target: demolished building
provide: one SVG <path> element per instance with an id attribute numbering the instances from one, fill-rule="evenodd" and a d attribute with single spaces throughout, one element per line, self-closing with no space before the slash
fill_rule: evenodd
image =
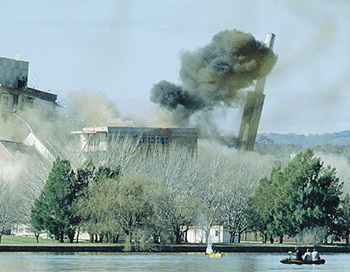
<path id="1" fill-rule="evenodd" d="M 108 151 L 110 145 L 113 145 L 114 140 L 127 139 L 131 139 L 137 142 L 138 146 L 160 146 L 164 147 L 173 146 L 179 146 L 186 148 L 192 152 L 197 150 L 198 132 L 196 128 L 168 128 L 146 127 L 121 127 L 103 126 L 101 127 L 86 127 L 79 131 L 72 132 L 72 134 L 80 137 L 80 149 L 84 152 L 104 151 Z"/>
<path id="2" fill-rule="evenodd" d="M 27 86 L 28 78 L 29 62 L 8 58 L 0 57 L 0 138 L 0 154 L 4 155 L 7 157 L 13 157 L 14 150 L 28 150 L 28 146 L 33 148 L 37 152 L 52 162 L 53 157 L 50 151 L 43 145 L 29 125 L 24 119 L 25 110 L 41 105 L 56 106 L 57 95 L 55 94 L 31 88 Z"/>

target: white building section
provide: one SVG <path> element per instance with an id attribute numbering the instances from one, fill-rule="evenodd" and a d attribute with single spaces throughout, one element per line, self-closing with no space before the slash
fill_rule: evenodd
<path id="1" fill-rule="evenodd" d="M 72 132 L 72 134 L 80 137 L 81 150 L 85 152 L 102 151 L 107 151 L 110 144 L 116 139 L 133 139 L 138 142 L 139 145 L 150 146 L 160 145 L 165 147 L 171 145 L 179 145 L 183 147 L 187 147 L 193 151 L 197 150 L 197 146 L 198 132 L 196 128 L 167 128 L 145 127 L 116 127 L 104 126 L 102 127 L 86 127 L 79 131 Z"/>

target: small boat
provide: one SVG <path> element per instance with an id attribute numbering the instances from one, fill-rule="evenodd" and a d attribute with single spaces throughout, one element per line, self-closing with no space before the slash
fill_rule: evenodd
<path id="1" fill-rule="evenodd" d="M 209 244 L 208 242 L 206 250 L 205 255 L 208 255 L 210 257 L 222 257 L 223 255 L 227 255 L 220 252 L 215 252 L 212 248 L 212 244 L 209 240 Z"/>
<path id="2" fill-rule="evenodd" d="M 300 264 L 298 265 L 305 264 L 325 264 L 325 260 L 324 259 L 312 260 L 314 261 L 299 260 L 290 258 L 286 258 L 280 261 L 280 262 L 284 264 Z"/>
<path id="3" fill-rule="evenodd" d="M 205 254 L 208 255 L 210 257 L 222 257 L 224 254 L 220 252 L 215 252 L 217 253 Z"/>

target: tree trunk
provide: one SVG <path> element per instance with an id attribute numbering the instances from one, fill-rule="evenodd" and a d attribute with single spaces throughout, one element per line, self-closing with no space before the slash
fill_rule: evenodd
<path id="1" fill-rule="evenodd" d="M 38 244 L 39 242 L 39 233 L 35 233 L 36 241 Z"/>
<path id="2" fill-rule="evenodd" d="M 180 244 L 182 239 L 181 240 L 181 235 L 182 233 L 180 228 L 178 227 L 176 227 L 176 229 L 174 231 L 176 242 L 175 240 L 176 244 Z"/>
<path id="3" fill-rule="evenodd" d="M 78 228 L 77 233 L 76 239 L 76 243 L 78 243 L 79 236 L 80 232 L 80 228 Z"/>
<path id="4" fill-rule="evenodd" d="M 188 243 L 188 227 L 184 232 L 184 242 Z"/>
<path id="5" fill-rule="evenodd" d="M 327 233 L 324 237 L 324 244 L 327 244 L 327 240 L 328 236 Z"/>
<path id="6" fill-rule="evenodd" d="M 349 244 L 349 234 L 347 232 L 346 236 L 345 240 L 346 238 L 346 244 Z"/>
<path id="7" fill-rule="evenodd" d="M 60 236 L 60 243 L 63 243 L 64 241 L 64 235 L 63 231 L 61 231 Z"/>
<path id="8" fill-rule="evenodd" d="M 270 238 L 270 243 L 273 244 L 274 242 L 274 240 L 272 236 Z"/>
<path id="9" fill-rule="evenodd" d="M 74 237 L 75 231 L 72 229 L 71 228 L 68 232 L 68 236 L 70 244 L 71 243 L 73 243 L 74 239 Z"/>
<path id="10" fill-rule="evenodd" d="M 279 243 L 281 243 L 282 245 L 283 241 L 283 235 L 281 235 L 280 238 Z"/>
<path id="11" fill-rule="evenodd" d="M 230 243 L 234 243 L 235 235 L 237 233 L 233 232 L 230 232 Z"/>

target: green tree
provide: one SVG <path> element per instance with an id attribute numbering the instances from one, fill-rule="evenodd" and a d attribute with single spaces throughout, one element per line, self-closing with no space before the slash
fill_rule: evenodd
<path id="1" fill-rule="evenodd" d="M 75 231 L 79 222 L 79 218 L 76 211 L 76 198 L 81 186 L 78 181 L 74 172 L 71 168 L 69 161 L 57 158 L 53 165 L 47 181 L 39 197 L 35 202 L 32 211 L 32 224 L 36 229 L 40 229 L 39 225 L 43 223 L 43 229 L 55 236 L 55 238 L 63 242 L 64 236 L 68 235 L 70 242 L 73 242 Z"/>
<path id="2" fill-rule="evenodd" d="M 283 176 L 287 184 L 283 190 L 290 190 L 285 198 L 289 204 L 289 208 L 291 219 L 294 223 L 288 234 L 292 235 L 298 232 L 316 227 L 324 227 L 328 229 L 328 235 L 334 230 L 336 221 L 339 214 L 339 208 L 342 184 L 336 176 L 336 171 L 334 168 L 326 167 L 320 158 L 315 158 L 312 149 L 307 150 L 298 154 L 287 166 L 283 172 Z"/>
<path id="3" fill-rule="evenodd" d="M 341 209 L 341 216 L 339 224 L 339 227 L 340 237 L 345 239 L 347 245 L 348 243 L 349 245 L 350 227 L 350 195 L 347 193 L 343 199 L 341 201 L 341 205 L 340 203 Z"/>
<path id="4" fill-rule="evenodd" d="M 272 239 L 273 235 L 272 231 L 273 219 L 274 196 L 273 185 L 271 180 L 267 178 L 262 178 L 259 183 L 259 186 L 256 191 L 253 197 L 250 198 L 247 210 L 247 217 L 248 225 L 253 231 L 260 232 L 263 236 L 263 242 L 266 243 L 268 238 Z M 276 171 L 275 169 L 272 171 Z"/>
<path id="5" fill-rule="evenodd" d="M 308 149 L 300 153 L 283 169 L 281 168 L 273 169 L 269 178 L 262 179 L 259 186 L 251 200 L 249 211 L 250 217 L 249 223 L 252 228 L 260 231 L 266 236 L 274 237 L 279 236 L 282 243 L 283 235 L 286 234 L 292 237 L 299 233 L 318 227 L 322 227 L 326 229 L 328 235 L 335 231 L 340 210 L 339 207 L 342 184 L 336 176 L 335 168 L 325 167 L 320 158 L 315 158 L 312 150 Z"/>
<path id="6" fill-rule="evenodd" d="M 105 166 L 102 166 L 97 169 L 91 164 L 87 164 L 84 169 L 78 169 L 78 177 L 80 173 L 81 178 L 86 180 L 88 184 L 79 196 L 77 203 L 77 210 L 78 214 L 81 218 L 80 226 L 87 232 L 89 233 L 91 242 L 96 241 L 102 242 L 105 241 L 117 241 L 119 233 L 118 227 L 118 223 L 113 219 L 113 215 L 109 207 L 111 205 L 106 197 L 109 192 L 115 192 L 115 185 L 117 184 L 119 176 L 119 167 L 115 170 Z"/>

